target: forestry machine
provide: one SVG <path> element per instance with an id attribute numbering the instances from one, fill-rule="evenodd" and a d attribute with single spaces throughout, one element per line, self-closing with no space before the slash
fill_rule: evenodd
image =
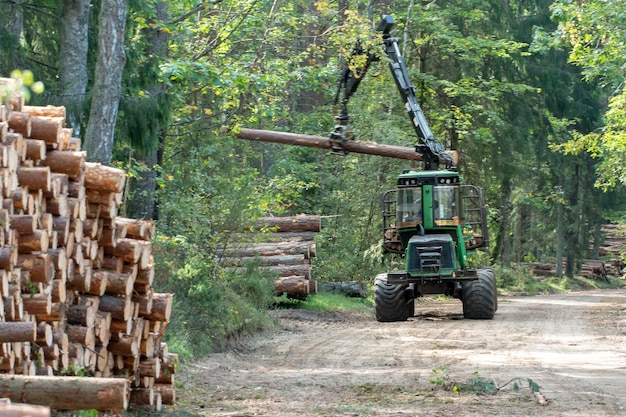
<path id="1" fill-rule="evenodd" d="M 395 23 L 391 16 L 385 15 L 376 29 L 381 35 L 393 77 L 419 140 L 415 151 L 422 154 L 424 171 L 406 170 L 398 177 L 396 189 L 385 193 L 382 198 L 383 245 L 385 253 L 405 255 L 405 270 L 380 274 L 375 278 L 375 313 L 378 321 L 403 321 L 414 314 L 414 299 L 421 296 L 442 294 L 462 300 L 464 317 L 471 319 L 492 319 L 497 308 L 497 298 L 495 274 L 492 268 L 470 268 L 468 260 L 469 251 L 489 245 L 482 188 L 462 184 L 454 159 L 434 137 L 417 100 L 415 89 L 411 82 L 397 43 L 398 39 L 389 35 Z M 378 56 L 357 43 L 352 54 L 361 58 L 358 68 L 347 64 L 341 76 L 334 104 L 342 106 L 336 118 L 338 123 L 329 135 L 334 153 L 345 154 L 342 144 L 354 138 L 348 123 L 349 119 L 347 105 L 350 98 L 356 91 L 372 62 L 380 60 Z M 439 169 L 439 164 L 445 165 L 445 169 Z"/>

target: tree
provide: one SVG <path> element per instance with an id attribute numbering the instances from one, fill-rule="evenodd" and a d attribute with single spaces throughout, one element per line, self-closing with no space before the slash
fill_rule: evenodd
<path id="1" fill-rule="evenodd" d="M 127 7 L 127 0 L 102 0 L 99 16 L 98 45 L 98 54 L 95 71 L 90 114 L 87 129 L 85 135 L 85 148 L 89 160 L 100 162 L 107 165 L 111 164 L 115 127 L 121 94 L 122 76 L 124 66 L 126 59 L 124 50 L 125 30 Z"/>
<path id="2" fill-rule="evenodd" d="M 607 110 L 604 116 L 604 126 L 600 129 L 582 134 L 574 135 L 573 139 L 557 148 L 571 154 L 577 154 L 584 150 L 600 161 L 598 168 L 599 175 L 596 185 L 606 190 L 617 185 L 626 183 L 626 171 L 623 161 L 626 156 L 626 123 L 623 116 L 626 106 L 626 90 L 623 82 L 624 76 L 623 70 L 626 63 L 626 32 L 625 28 L 626 14 L 623 1 L 619 0 L 598 1 L 592 0 L 583 2 L 557 1 L 552 5 L 553 16 L 560 26 L 555 33 L 556 37 L 572 48 L 568 58 L 576 65 L 580 66 L 586 79 L 598 83 L 604 88 L 609 97 Z"/>
<path id="3" fill-rule="evenodd" d="M 85 97 L 88 86 L 88 45 L 90 0 L 63 0 L 59 24 L 60 36 L 59 44 L 60 56 L 58 67 L 61 103 L 67 107 L 67 122 L 73 129 L 73 134 L 80 138 L 84 121 Z"/>
<path id="4" fill-rule="evenodd" d="M 136 39 L 134 53 L 127 64 L 124 87 L 126 93 L 121 102 L 121 124 L 117 131 L 131 148 L 131 152 L 137 163 L 128 168 L 133 174 L 128 184 L 129 192 L 125 207 L 126 215 L 130 217 L 154 219 L 158 218 L 157 189 L 157 181 L 167 134 L 171 104 L 170 93 L 159 68 L 162 62 L 167 61 L 169 34 L 167 27 L 170 17 L 167 2 L 157 2 L 152 5 L 154 14 L 145 12 L 146 6 L 138 10 L 131 8 L 131 22 L 135 27 Z"/>

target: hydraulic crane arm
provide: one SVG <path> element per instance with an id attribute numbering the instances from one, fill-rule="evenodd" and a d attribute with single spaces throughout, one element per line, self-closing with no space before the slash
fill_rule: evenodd
<path id="1" fill-rule="evenodd" d="M 424 154 L 425 169 L 436 169 L 439 162 L 444 163 L 447 168 L 454 168 L 454 161 L 450 154 L 445 152 L 445 147 L 436 141 L 417 99 L 416 91 L 411 81 L 398 46 L 398 38 L 391 37 L 390 33 L 395 23 L 392 16 L 384 15 L 376 30 L 382 34 L 385 52 L 389 60 L 389 66 L 400 94 L 405 104 L 406 109 L 420 142 L 416 147 L 416 151 Z M 342 142 L 354 138 L 348 124 L 349 118 L 347 107 L 349 99 L 356 91 L 363 77 L 367 72 L 372 62 L 379 60 L 378 56 L 364 49 L 359 43 L 353 50 L 353 55 L 364 55 L 366 59 L 362 67 L 354 70 L 348 64 L 341 75 L 335 100 L 336 105 L 341 105 L 340 113 L 336 117 L 338 123 L 330 134 L 330 139 L 335 145 L 333 149 L 339 152 L 343 152 Z M 340 93 L 344 93 L 339 104 Z"/>

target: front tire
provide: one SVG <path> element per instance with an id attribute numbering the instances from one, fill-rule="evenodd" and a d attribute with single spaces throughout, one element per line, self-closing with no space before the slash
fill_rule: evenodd
<path id="1" fill-rule="evenodd" d="M 414 304 L 406 301 L 406 285 L 398 284 L 389 284 L 387 281 L 387 274 L 382 274 L 376 275 L 375 284 L 374 300 L 375 308 L 376 321 L 383 322 L 406 321 L 413 312 L 411 310 Z"/>
<path id="2" fill-rule="evenodd" d="M 494 269 L 489 268 L 477 269 L 478 280 L 463 282 L 462 291 L 463 312 L 465 319 L 492 319 L 497 309 L 497 294 Z"/>

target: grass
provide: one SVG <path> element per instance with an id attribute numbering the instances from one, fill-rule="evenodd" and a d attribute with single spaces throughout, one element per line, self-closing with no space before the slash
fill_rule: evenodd
<path id="1" fill-rule="evenodd" d="M 285 296 L 276 297 L 276 308 L 283 309 L 301 309 L 315 311 L 338 311 L 371 312 L 373 305 L 371 298 L 359 298 L 347 297 L 343 295 L 334 293 L 320 292 L 320 293 L 308 296 L 306 300 L 302 301 L 298 300 L 290 299 Z"/>

